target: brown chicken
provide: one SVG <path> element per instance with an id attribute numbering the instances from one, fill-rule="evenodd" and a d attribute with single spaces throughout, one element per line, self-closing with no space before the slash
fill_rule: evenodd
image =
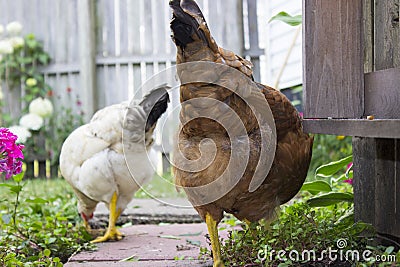
<path id="1" fill-rule="evenodd" d="M 212 37 L 202 13 L 194 0 L 170 0 L 170 6 L 173 11 L 173 17 L 171 22 L 172 38 L 177 48 L 177 70 L 181 82 L 180 93 L 182 108 L 180 116 L 181 123 L 174 163 L 174 172 L 177 186 L 184 189 L 190 201 L 207 224 L 212 246 L 214 266 L 224 266 L 221 257 L 217 226 L 223 217 L 224 212 L 230 213 L 239 219 L 248 223 L 272 218 L 277 207 L 293 198 L 301 187 L 306 177 L 311 157 L 313 138 L 303 132 L 302 121 L 297 111 L 286 97 L 277 90 L 253 81 L 251 63 L 229 51 L 218 46 Z M 256 169 L 261 166 L 262 181 L 254 187 L 254 180 Z M 273 153 L 263 153 L 263 141 L 273 145 Z M 268 104 L 272 113 L 271 121 L 275 123 L 274 127 L 268 126 Z M 265 108 L 256 109 L 262 102 Z M 244 168 L 236 168 L 244 163 Z M 250 103 L 255 103 L 255 110 Z"/>

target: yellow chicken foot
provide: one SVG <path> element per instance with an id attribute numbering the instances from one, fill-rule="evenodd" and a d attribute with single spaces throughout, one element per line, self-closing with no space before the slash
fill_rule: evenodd
<path id="1" fill-rule="evenodd" d="M 224 267 L 224 265 L 221 259 L 221 251 L 219 239 L 218 234 L 217 223 L 208 212 L 206 215 L 206 222 L 208 230 L 208 232 L 210 236 L 212 250 L 213 258 L 213 267 Z"/>
<path id="2" fill-rule="evenodd" d="M 112 240 L 116 241 L 121 240 L 123 236 L 121 232 L 116 228 L 116 222 L 121 212 L 120 208 L 119 210 L 116 209 L 117 199 L 118 197 L 116 192 L 115 192 L 110 202 L 109 211 L 110 209 L 109 222 L 108 228 L 104 236 L 96 238 L 95 240 L 91 241 L 91 243 L 98 243 L 107 241 Z"/>

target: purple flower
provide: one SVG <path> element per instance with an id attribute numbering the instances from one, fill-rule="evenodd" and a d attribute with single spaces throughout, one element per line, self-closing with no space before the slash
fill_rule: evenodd
<path id="1" fill-rule="evenodd" d="M 0 173 L 5 173 L 5 178 L 8 179 L 12 176 L 17 174 L 22 171 L 22 162 L 21 160 L 25 158 L 21 150 L 25 147 L 20 144 L 16 144 L 17 136 L 12 133 L 6 128 L 0 128 Z"/>

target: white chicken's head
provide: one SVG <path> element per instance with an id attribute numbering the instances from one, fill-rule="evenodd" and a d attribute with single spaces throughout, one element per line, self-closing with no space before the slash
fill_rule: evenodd
<path id="1" fill-rule="evenodd" d="M 96 207 L 97 206 L 91 207 L 86 206 L 88 205 L 84 205 L 80 202 L 82 201 L 78 201 L 77 207 L 80 215 L 86 224 L 90 219 L 94 218 L 93 217 L 94 211 Z"/>

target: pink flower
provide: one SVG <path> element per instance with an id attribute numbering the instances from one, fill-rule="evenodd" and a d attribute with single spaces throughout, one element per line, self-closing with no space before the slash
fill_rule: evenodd
<path id="1" fill-rule="evenodd" d="M 344 180 L 344 182 L 349 184 L 352 185 L 353 185 L 353 179 L 346 179 L 348 180 Z"/>
<path id="2" fill-rule="evenodd" d="M 346 170 L 346 176 L 347 178 L 347 174 L 353 166 L 353 162 L 352 162 L 348 164 Z M 343 182 L 347 183 L 351 185 L 353 185 L 353 179 L 351 178 L 349 179 L 347 179 L 343 181 Z"/>
<path id="3" fill-rule="evenodd" d="M 16 144 L 17 136 L 12 133 L 6 128 L 0 128 L 0 173 L 5 173 L 6 179 L 9 179 L 12 175 L 16 175 L 22 171 L 22 162 L 21 160 L 25 158 L 21 150 L 25 147 L 20 144 Z"/>

